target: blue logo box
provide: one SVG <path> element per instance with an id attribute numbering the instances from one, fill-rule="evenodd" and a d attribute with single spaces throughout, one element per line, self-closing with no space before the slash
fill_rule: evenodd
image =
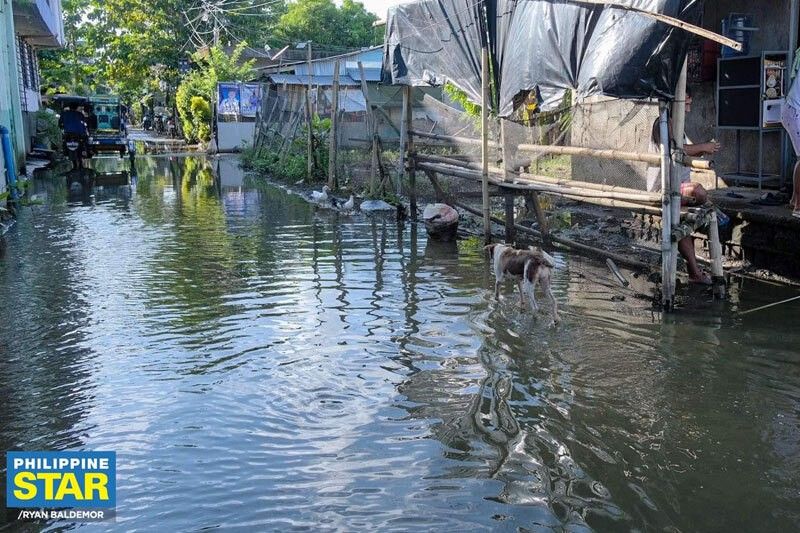
<path id="1" fill-rule="evenodd" d="M 116 506 L 116 452 L 25 452 L 13 451 L 6 454 L 6 504 L 8 508 L 79 508 L 108 509 Z"/>

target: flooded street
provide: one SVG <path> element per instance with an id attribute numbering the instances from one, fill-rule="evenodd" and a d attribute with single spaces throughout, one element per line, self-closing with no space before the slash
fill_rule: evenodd
<path id="1" fill-rule="evenodd" d="M 303 200 L 276 187 L 248 183 L 234 161 L 160 155 L 137 160 L 138 177 L 131 186 L 69 192 L 63 179 L 38 180 L 33 187 L 45 204 L 23 209 L 16 227 L 6 235 L 0 266 L 5 298 L 0 315 L 0 447 L 6 450 L 112 450 L 117 452 L 117 524 L 124 529 L 174 531 L 238 527 L 244 530 L 587 530 L 793 530 L 800 518 L 800 317 L 792 304 L 738 317 L 737 312 L 795 295 L 788 288 L 736 279 L 725 304 L 696 291 L 682 312 L 663 318 L 648 301 L 616 288 L 604 264 L 560 252 L 553 282 L 564 322 L 553 329 L 546 312 L 537 320 L 521 310 L 510 283 L 500 304 L 493 299 L 490 269 L 479 244 L 465 241 L 451 247 L 426 241 L 425 228 L 386 217 L 316 211 Z M 113 523 L 82 525 L 87 530 L 112 529 Z"/>

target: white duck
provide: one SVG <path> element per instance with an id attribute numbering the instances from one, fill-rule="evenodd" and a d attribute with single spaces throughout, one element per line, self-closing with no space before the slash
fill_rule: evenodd
<path id="1" fill-rule="evenodd" d="M 343 204 L 342 209 L 345 211 L 351 211 L 355 208 L 354 196 L 351 194 L 348 200 Z"/>
<path id="2" fill-rule="evenodd" d="M 329 188 L 326 184 L 322 189 L 322 192 L 312 191 L 311 196 L 313 201 L 317 203 L 323 203 L 327 202 L 329 198 L 327 193 L 331 190 Z"/>

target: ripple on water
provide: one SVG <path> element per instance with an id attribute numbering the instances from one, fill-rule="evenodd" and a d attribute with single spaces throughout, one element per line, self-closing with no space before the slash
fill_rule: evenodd
<path id="1" fill-rule="evenodd" d="M 698 312 L 661 318 L 647 301 L 629 296 L 622 302 L 604 267 L 560 253 L 553 286 L 565 314 L 561 327 L 551 326 L 548 303 L 538 319 L 522 310 L 510 284 L 500 302 L 493 300 L 489 270 L 479 249 L 442 247 L 428 242 L 417 227 L 378 217 L 342 217 L 313 210 L 274 188 L 218 190 L 199 159 L 143 159 L 135 192 L 89 206 L 48 204 L 22 217 L 0 263 L 0 275 L 9 289 L 1 317 L 0 388 L 6 402 L 0 413 L 0 440 L 6 449 L 115 449 L 118 455 L 118 527 L 134 530 L 224 528 L 283 530 L 470 530 L 761 529 L 788 529 L 800 519 L 795 506 L 800 452 L 796 427 L 800 382 L 793 350 L 800 334 L 778 314 L 765 321 Z M 767 297 L 742 291 L 736 301 Z M 637 292 L 651 290 L 633 277 Z"/>

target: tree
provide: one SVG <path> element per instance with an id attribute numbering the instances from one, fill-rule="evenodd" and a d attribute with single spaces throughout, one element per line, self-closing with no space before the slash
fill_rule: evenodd
<path id="1" fill-rule="evenodd" d="M 305 41 L 310 40 L 318 44 L 348 47 L 360 47 L 372 44 L 374 35 L 373 24 L 378 18 L 365 9 L 362 3 L 351 0 L 344 0 L 340 9 L 331 0 L 298 0 L 290 4 L 286 12 L 278 21 L 273 32 L 276 43 Z"/>

